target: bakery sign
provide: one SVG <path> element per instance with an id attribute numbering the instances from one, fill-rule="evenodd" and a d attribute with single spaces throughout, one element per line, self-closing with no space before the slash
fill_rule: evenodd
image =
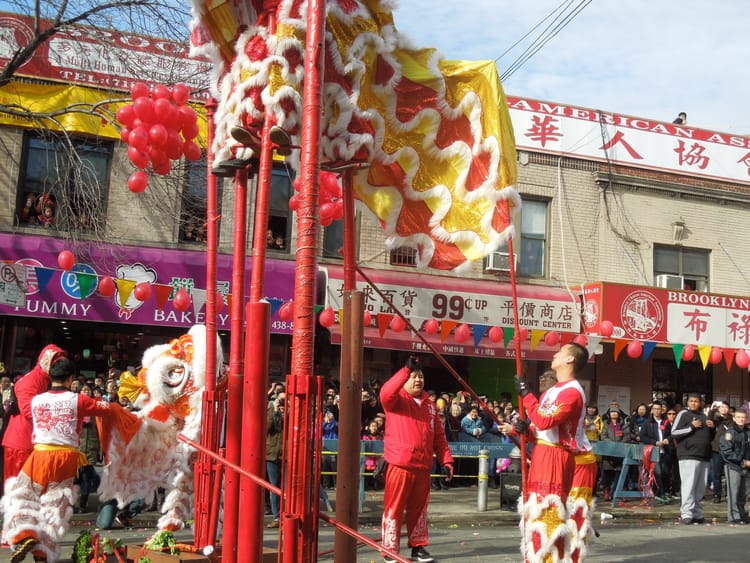
<path id="1" fill-rule="evenodd" d="M 726 348 L 750 348 L 750 298 L 691 291 L 599 282 L 584 285 L 583 325 L 586 333 L 601 334 L 601 321 L 610 321 L 614 326 L 612 338 L 630 339 L 675 344 L 693 344 Z"/>

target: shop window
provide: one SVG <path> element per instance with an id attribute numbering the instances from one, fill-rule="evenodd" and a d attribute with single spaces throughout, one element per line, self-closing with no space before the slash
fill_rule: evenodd
<path id="1" fill-rule="evenodd" d="M 677 281 L 685 289 L 704 292 L 709 291 L 709 265 L 710 251 L 701 249 L 692 249 L 679 246 L 666 246 L 654 245 L 654 280 L 667 280 L 671 282 Z M 670 276 L 669 278 L 658 276 Z"/>
<path id="2" fill-rule="evenodd" d="M 57 136 L 44 136 L 28 133 L 24 139 L 22 161 L 17 198 L 17 223 L 22 226 L 31 226 L 71 231 L 88 231 L 102 228 L 104 224 L 113 143 L 93 138 L 81 138 Z"/>
<path id="3" fill-rule="evenodd" d="M 179 241 L 186 242 L 205 243 L 206 239 L 207 204 L 207 167 L 205 151 L 202 158 L 197 161 L 187 161 L 185 174 L 180 221 Z M 222 179 L 217 177 L 217 206 L 221 199 Z"/>
<path id="4" fill-rule="evenodd" d="M 289 200 L 292 194 L 292 179 L 285 168 L 274 168 L 271 178 L 271 187 L 268 224 L 266 239 L 267 249 L 276 252 L 289 254 L 291 250 L 292 213 L 289 207 Z"/>
<path id="5" fill-rule="evenodd" d="M 667 360 L 654 359 L 652 363 L 652 400 L 662 400 L 671 408 L 676 403 L 681 403 L 684 407 L 686 404 L 687 394 L 693 392 L 698 393 L 705 397 L 709 404 L 712 399 L 713 379 L 712 368 L 710 364 L 705 372 L 699 360 L 687 361 L 682 361 L 679 368 L 673 359 Z"/>
<path id="6" fill-rule="evenodd" d="M 390 251 L 390 264 L 400 266 L 416 266 L 416 249 L 409 247 L 399 247 Z"/>

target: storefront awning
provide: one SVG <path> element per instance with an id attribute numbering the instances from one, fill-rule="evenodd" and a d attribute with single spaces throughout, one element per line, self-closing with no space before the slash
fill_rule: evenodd
<path id="1" fill-rule="evenodd" d="M 490 341 L 487 334 L 490 327 L 512 329 L 514 322 L 511 285 L 506 282 L 478 280 L 425 274 L 421 272 L 409 272 L 368 269 L 364 273 L 418 329 L 429 319 L 471 325 L 472 335 L 467 342 L 457 342 L 453 334 L 448 335 L 420 333 L 443 354 L 504 358 L 515 358 L 515 348 L 512 343 Z M 522 350 L 524 358 L 548 360 L 559 347 L 547 347 L 542 339 L 547 332 L 552 331 L 574 334 L 580 332 L 577 296 L 561 289 L 527 284 L 518 286 L 520 325 L 530 331 L 530 338 L 523 343 Z M 430 350 L 419 339 L 407 330 L 398 333 L 388 329 L 381 331 L 377 324 L 377 316 L 394 314 L 385 301 L 358 275 L 357 288 L 364 293 L 365 308 L 373 317 L 372 326 L 365 328 L 365 347 L 426 352 Z M 326 305 L 338 311 L 343 308 L 343 267 L 327 266 L 327 277 Z M 341 341 L 338 323 L 331 328 L 332 342 L 337 344 Z"/>
<path id="2" fill-rule="evenodd" d="M 750 297 L 741 297 L 675 289 L 668 289 L 601 282 L 595 282 L 584 285 L 584 328 L 587 333 L 601 334 L 601 323 L 606 320 L 613 324 L 612 338 L 638 340 L 674 344 L 690 344 L 735 349 L 750 347 Z"/>
<path id="3" fill-rule="evenodd" d="M 15 305 L 11 303 L 10 286 L 14 282 L 0 279 L 0 314 L 88 321 L 183 327 L 205 322 L 206 276 L 206 252 L 201 250 L 196 251 L 126 246 L 89 246 L 85 259 L 79 256 L 73 271 L 63 271 L 58 264 L 58 254 L 66 249 L 64 241 L 51 237 L 0 233 L 0 259 L 5 267 L 25 266 L 20 274 L 26 277 L 25 290 Z M 295 261 L 286 260 L 267 260 L 265 266 L 265 297 L 275 305 L 291 300 L 294 292 Z M 153 287 L 152 295 L 141 303 L 131 292 L 124 303 L 117 291 L 112 297 L 103 297 L 97 291 L 98 278 L 104 276 L 137 282 L 148 281 Z M 217 260 L 217 288 L 227 302 L 231 301 L 231 255 L 219 254 Z M 176 310 L 169 298 L 170 293 L 183 286 L 192 296 L 191 308 L 183 312 Z M 217 319 L 218 330 L 229 330 L 229 308 L 224 306 Z M 276 321 L 272 324 L 272 333 L 292 334 L 292 323 Z M 245 278 L 247 297 L 250 281 L 250 257 Z M 8 269 L 9 278 L 14 274 Z"/>

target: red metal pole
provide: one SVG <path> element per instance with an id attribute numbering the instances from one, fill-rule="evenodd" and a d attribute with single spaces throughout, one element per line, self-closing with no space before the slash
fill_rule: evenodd
<path id="1" fill-rule="evenodd" d="M 290 406 L 297 414 L 289 413 L 286 435 L 291 438 L 287 476 L 287 493 L 282 499 L 282 508 L 287 507 L 291 516 L 299 519 L 299 526 L 303 539 L 297 549 L 287 541 L 282 547 L 284 560 L 299 563 L 312 562 L 316 556 L 317 518 L 312 518 L 309 504 L 305 507 L 305 500 L 310 500 L 312 483 L 317 483 L 317 476 L 312 476 L 312 433 L 308 427 L 313 421 L 314 406 L 320 400 L 315 392 L 312 396 L 301 394 L 316 389 L 312 384 L 315 310 L 315 281 L 317 276 L 318 220 L 320 118 L 322 107 L 322 86 L 324 55 L 325 0 L 310 0 L 308 4 L 304 72 L 302 147 L 300 171 L 300 203 L 297 220 L 298 237 L 296 259 L 292 373 L 292 385 L 295 390 Z M 293 432 L 288 428 L 293 424 L 301 424 L 300 428 Z"/>
<path id="2" fill-rule="evenodd" d="M 512 295 L 512 303 L 514 314 L 515 342 L 516 354 L 516 373 L 518 377 L 523 377 L 522 366 L 522 358 L 518 302 L 515 271 L 515 260 L 512 237 L 508 239 L 509 265 L 510 276 Z M 526 490 L 527 466 L 527 461 L 526 440 L 525 435 L 521 435 L 520 438 L 522 485 L 524 491 Z M 518 408 L 520 419 L 525 419 L 525 410 L 522 399 L 519 395 L 518 400 Z"/>
<path id="3" fill-rule="evenodd" d="M 233 246 L 232 279 L 232 299 L 230 315 L 231 332 L 230 337 L 230 357 L 227 396 L 226 451 L 227 459 L 236 465 L 240 462 L 241 448 L 241 424 L 243 400 L 243 329 L 245 290 L 245 256 L 247 225 L 247 169 L 241 169 L 235 175 L 235 215 Z M 224 524 L 222 556 L 227 561 L 237 561 L 237 541 L 239 502 L 239 476 L 234 470 L 227 470 L 225 475 Z"/>
<path id="4" fill-rule="evenodd" d="M 265 476 L 266 428 L 269 348 L 270 350 L 270 305 L 266 302 L 261 302 L 264 296 L 264 282 L 266 251 L 266 231 L 268 223 L 273 150 L 270 143 L 271 115 L 267 112 L 261 135 L 262 144 L 259 158 L 260 162 L 257 180 L 253 232 L 253 248 L 249 304 L 247 308 L 246 341 L 245 354 L 249 361 L 245 362 L 245 368 L 242 425 L 241 467 L 259 476 Z M 264 491 L 251 481 L 241 477 L 239 503 L 245 509 L 239 512 L 238 524 L 244 533 L 238 536 L 238 561 L 258 561 L 262 560 L 263 535 Z M 271 29 L 276 25 L 272 14 L 269 25 Z"/>

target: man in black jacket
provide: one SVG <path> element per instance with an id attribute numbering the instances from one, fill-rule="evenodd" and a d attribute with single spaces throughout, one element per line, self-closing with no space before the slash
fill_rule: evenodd
<path id="1" fill-rule="evenodd" d="M 732 423 L 720 435 L 720 446 L 721 454 L 725 463 L 728 509 L 728 522 L 738 524 L 748 523 L 748 516 L 745 508 L 747 483 L 750 478 L 750 431 L 745 427 L 747 414 L 744 410 L 737 410 L 734 415 Z"/>
<path id="2" fill-rule="evenodd" d="M 666 420 L 662 418 L 663 408 L 662 404 L 659 400 L 652 402 L 651 415 L 645 424 L 641 425 L 640 442 L 645 445 L 652 445 L 659 449 L 659 460 L 655 467 L 655 479 L 656 483 L 655 500 L 666 504 L 670 502 L 670 499 L 666 492 L 664 485 L 664 477 L 668 474 L 670 467 L 669 452 L 668 454 L 669 435 L 671 431 L 671 424 Z"/>
<path id="3" fill-rule="evenodd" d="M 688 394 L 687 408 L 678 413 L 672 428 L 671 435 L 677 442 L 677 453 L 681 483 L 681 520 L 682 524 L 700 523 L 704 521 L 701 500 L 704 496 L 712 451 L 711 444 L 715 431 L 713 420 L 707 418 L 700 409 L 701 397 L 695 393 Z"/>

